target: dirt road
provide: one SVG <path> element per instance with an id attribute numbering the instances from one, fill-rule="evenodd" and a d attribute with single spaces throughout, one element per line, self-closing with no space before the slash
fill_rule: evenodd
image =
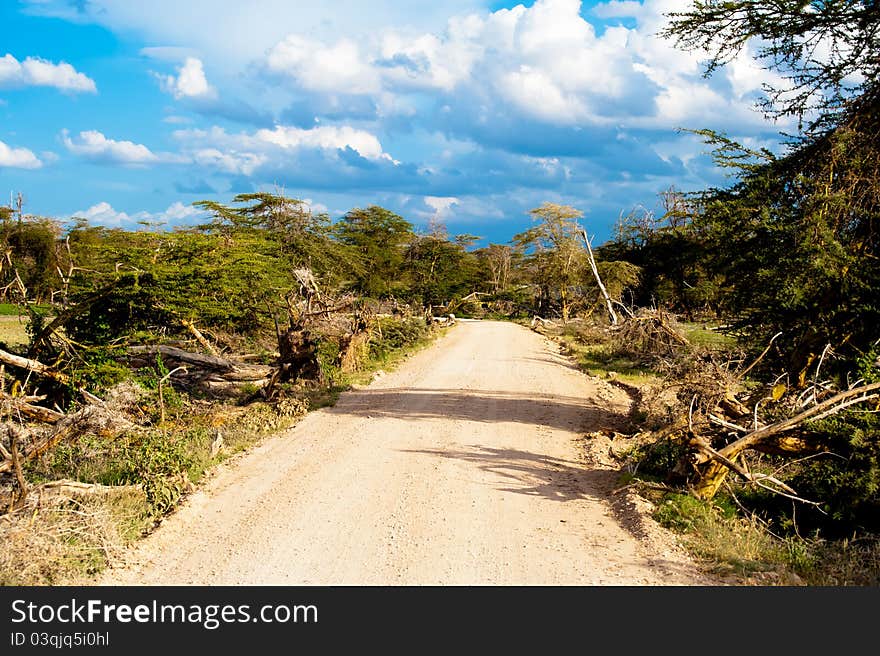
<path id="1" fill-rule="evenodd" d="M 688 585 L 706 582 L 667 534 L 641 519 L 633 508 L 610 503 L 613 474 L 584 461 L 584 434 L 619 422 L 629 400 L 616 388 L 577 372 L 543 337 L 520 326 L 497 322 L 460 322 L 441 340 L 365 388 L 343 394 L 336 406 L 311 413 L 294 427 L 224 466 L 152 535 L 131 552 L 128 566 L 107 571 L 100 584 L 298 585 L 409 584 Z"/>

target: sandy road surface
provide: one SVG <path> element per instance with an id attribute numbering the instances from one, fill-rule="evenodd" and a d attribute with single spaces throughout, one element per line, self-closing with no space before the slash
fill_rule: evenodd
<path id="1" fill-rule="evenodd" d="M 344 394 L 335 407 L 314 411 L 292 428 L 224 466 L 169 519 L 127 556 L 128 565 L 107 571 L 99 584 L 299 585 L 408 584 L 688 585 L 705 582 L 692 564 L 662 532 L 633 529 L 632 518 L 609 502 L 610 472 L 592 467 L 583 459 L 584 433 L 615 424 L 628 401 L 620 391 L 575 371 L 542 337 L 522 327 L 500 322 L 461 322 L 441 339 L 368 387 Z"/>

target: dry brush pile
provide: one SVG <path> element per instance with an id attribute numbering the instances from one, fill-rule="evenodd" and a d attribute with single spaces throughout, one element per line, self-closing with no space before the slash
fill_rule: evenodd
<path id="1" fill-rule="evenodd" d="M 620 452 L 628 454 L 625 465 L 630 472 L 649 472 L 672 489 L 683 489 L 703 500 L 711 500 L 726 484 L 735 482 L 766 495 L 809 506 L 818 513 L 846 514 L 828 498 L 807 497 L 794 481 L 809 481 L 810 493 L 841 494 L 835 484 L 860 491 L 863 511 L 872 516 L 878 504 L 875 447 L 869 444 L 870 458 L 858 451 L 872 433 L 852 427 L 862 420 L 871 422 L 880 408 L 880 379 L 872 377 L 880 368 L 880 360 L 865 359 L 865 371 L 857 372 L 842 386 L 822 377 L 822 366 L 835 354 L 829 345 L 817 362 L 811 379 L 801 386 L 790 383 L 785 375 L 770 375 L 761 363 L 773 346 L 773 340 L 762 353 L 747 360 L 743 352 L 714 350 L 692 344 L 674 316 L 662 310 L 644 309 L 626 316 L 618 325 L 597 329 L 584 326 L 588 341 L 604 340 L 614 352 L 636 358 L 659 374 L 663 382 L 640 390 L 641 429 L 625 436 Z M 803 475 L 794 475 L 807 463 L 819 467 L 828 480 L 823 488 Z M 532 328 L 547 334 L 549 322 L 534 320 Z"/>

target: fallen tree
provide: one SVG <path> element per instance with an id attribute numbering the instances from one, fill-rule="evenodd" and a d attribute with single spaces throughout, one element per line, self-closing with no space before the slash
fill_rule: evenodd
<path id="1" fill-rule="evenodd" d="M 155 364 L 157 356 L 161 356 L 164 363 L 176 366 L 187 365 L 188 374 L 192 379 L 215 377 L 234 382 L 259 381 L 267 379 L 272 374 L 272 367 L 265 365 L 258 365 L 234 361 L 229 359 L 186 351 L 176 347 L 164 345 L 128 346 L 127 353 L 134 357 L 128 359 L 129 363 L 136 367 L 140 367 Z"/>
<path id="2" fill-rule="evenodd" d="M 738 456 L 747 450 L 776 455 L 801 456 L 814 454 L 827 448 L 820 441 L 789 433 L 810 421 L 816 421 L 838 413 L 854 405 L 879 398 L 880 381 L 842 391 L 793 416 L 754 430 L 739 426 L 710 415 L 707 422 L 744 433 L 742 437 L 717 450 L 710 448 L 706 440 L 690 429 L 692 445 L 703 455 L 695 461 L 698 475 L 691 488 L 698 498 L 709 499 L 715 495 L 723 483 L 729 471 L 742 473 L 734 463 Z"/>

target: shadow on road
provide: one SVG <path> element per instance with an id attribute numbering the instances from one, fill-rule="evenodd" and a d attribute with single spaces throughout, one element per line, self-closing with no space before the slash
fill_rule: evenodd
<path id="1" fill-rule="evenodd" d="M 475 463 L 481 470 L 494 474 L 499 481 L 498 490 L 531 496 L 539 496 L 556 501 L 568 501 L 591 498 L 606 498 L 615 478 L 615 474 L 607 470 L 585 469 L 582 464 L 516 449 L 500 449 L 468 444 L 464 449 L 453 450 L 445 449 L 404 450 L 408 453 L 417 453 Z"/>
<path id="2" fill-rule="evenodd" d="M 399 388 L 393 389 L 360 390 L 348 393 L 334 406 L 325 410 L 332 414 L 343 414 L 375 418 L 386 417 L 415 420 L 439 418 L 483 423 L 512 422 L 544 426 L 576 432 L 618 428 L 626 421 L 626 416 L 602 407 L 582 398 L 575 397 L 478 390 L 449 389 Z"/>

